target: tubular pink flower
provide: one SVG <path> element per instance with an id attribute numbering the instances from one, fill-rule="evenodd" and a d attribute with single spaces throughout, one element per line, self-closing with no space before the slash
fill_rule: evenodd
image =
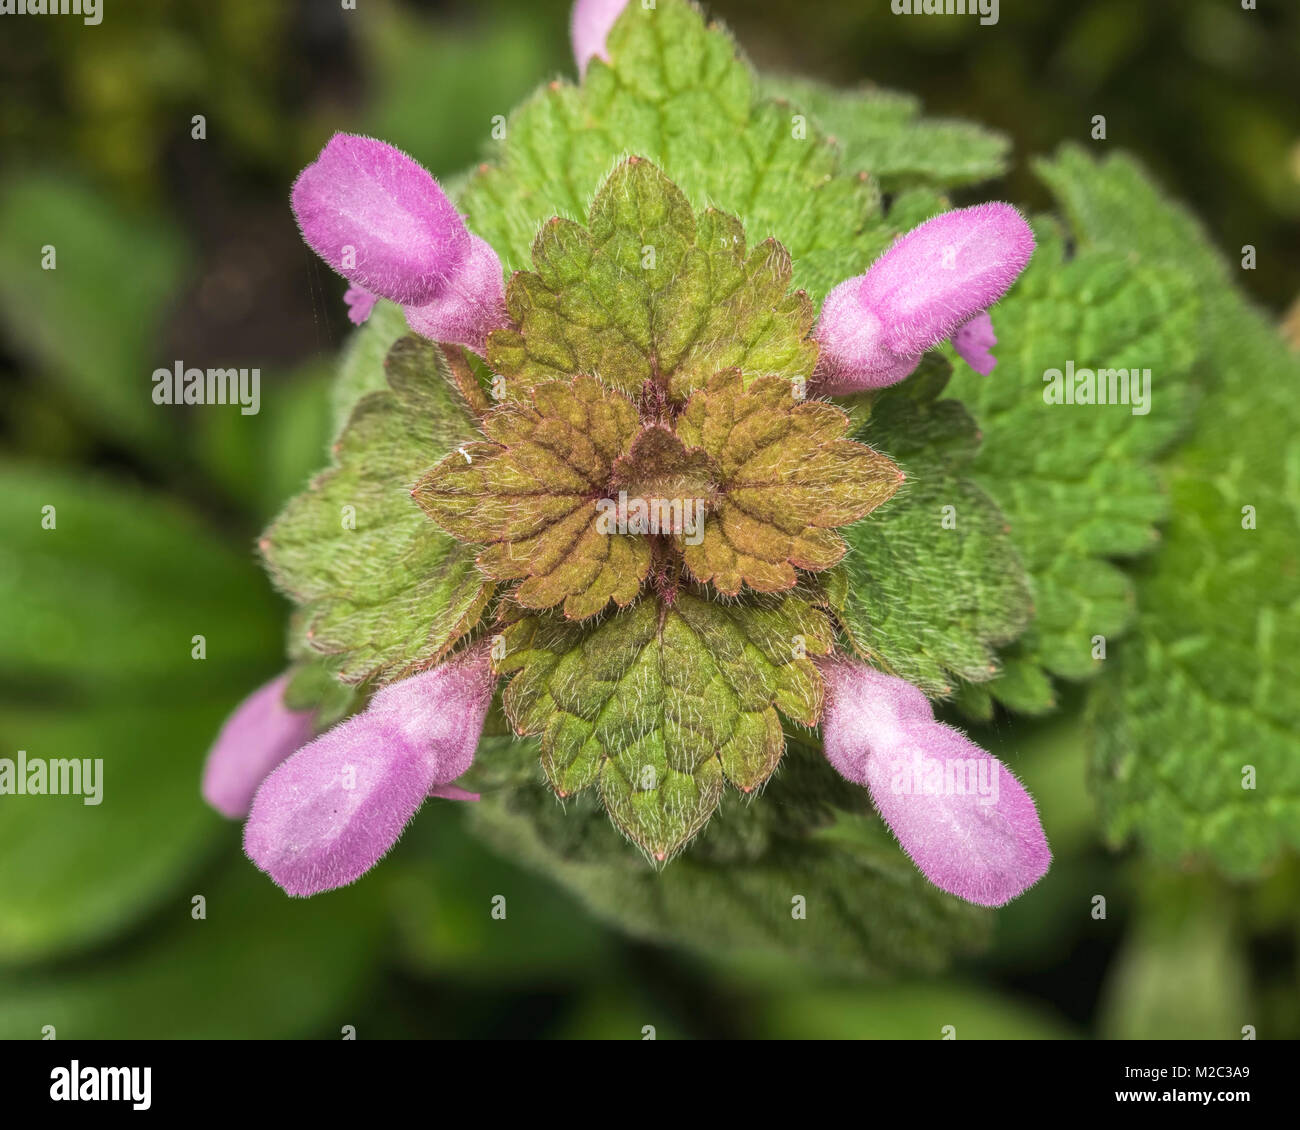
<path id="1" fill-rule="evenodd" d="M 291 711 L 284 706 L 283 697 L 289 675 L 283 674 L 250 694 L 235 710 L 222 727 L 205 763 L 201 788 L 205 801 L 225 817 L 242 818 L 247 814 L 258 787 L 271 771 L 312 737 L 312 713 Z"/>
<path id="2" fill-rule="evenodd" d="M 995 367 L 997 363 L 991 352 L 992 347 L 998 343 L 991 318 L 987 311 L 983 311 L 961 326 L 952 336 L 951 340 L 956 351 L 971 368 L 982 375 L 988 376 Z"/>
<path id="3" fill-rule="evenodd" d="M 391 145 L 362 136 L 335 133 L 315 161 L 301 172 L 291 191 L 291 203 L 306 243 L 339 274 L 368 292 L 405 304 L 421 305 L 435 298 L 468 251 L 469 233 L 452 204 L 434 178 L 414 160 Z"/>
<path id="4" fill-rule="evenodd" d="M 489 330 L 505 323 L 503 284 L 500 261 L 487 243 L 471 234 L 436 180 L 419 164 L 394 146 L 367 137 L 338 133 L 331 138 L 315 161 L 302 171 L 292 189 L 291 204 L 305 241 L 332 268 L 353 284 L 346 297 L 354 323 L 365 321 L 376 297 L 386 298 L 405 306 L 412 328 L 437 340 L 468 345 L 481 351 Z"/>
<path id="5" fill-rule="evenodd" d="M 939 888 L 975 904 L 999 907 L 1020 894 L 1045 874 L 1052 858 L 1032 797 L 1006 767 L 958 731 L 935 720 L 928 700 L 916 687 L 853 660 L 837 656 L 819 663 L 826 680 L 829 701 L 822 721 L 825 756 L 844 778 L 868 788 L 874 805 L 920 871 Z"/>
<path id="6" fill-rule="evenodd" d="M 926 351 L 946 339 L 1004 295 L 1027 264 L 1035 247 L 1032 230 L 1014 206 L 993 202 L 940 214 L 899 238 L 866 273 L 839 284 L 826 298 L 814 335 L 822 350 L 815 376 L 815 390 L 822 394 L 842 394 L 894 384 L 912 373 Z"/>
<path id="7" fill-rule="evenodd" d="M 248 857 L 290 895 L 307 896 L 350 883 L 372 868 L 391 847 L 428 794 L 445 790 L 473 761 L 495 680 L 486 646 L 478 646 L 445 664 L 378 691 L 367 710 L 337 726 L 294 754 L 268 777 L 257 792 L 245 830 L 244 845 Z"/>
<path id="8" fill-rule="evenodd" d="M 431 340 L 464 344 L 481 355 L 485 353 L 488 332 L 507 323 L 500 261 L 490 245 L 477 236 L 471 235 L 470 249 L 457 274 L 451 279 L 438 297 L 424 306 L 405 306 L 404 311 L 411 328 Z"/>
<path id="9" fill-rule="evenodd" d="M 606 41 L 610 31 L 629 0 L 577 0 L 572 9 L 571 24 L 571 41 L 580 76 L 584 76 L 590 59 L 595 56 L 607 62 L 609 58 L 606 48 Z"/>

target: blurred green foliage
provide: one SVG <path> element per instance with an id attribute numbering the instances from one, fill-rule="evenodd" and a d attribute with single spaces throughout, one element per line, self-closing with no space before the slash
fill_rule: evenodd
<path id="1" fill-rule="evenodd" d="M 1057 862 L 1034 892 L 992 917 L 993 944 L 932 977 L 880 983 L 788 956 L 702 944 L 688 954 L 607 926 L 600 896 L 562 890 L 468 833 L 468 823 L 503 826 L 507 783 L 487 781 L 482 811 L 431 805 L 370 879 L 309 901 L 288 900 L 241 857 L 238 834 L 200 804 L 197 778 L 207 744 L 228 709 L 281 664 L 285 610 L 253 563 L 252 540 L 283 500 L 323 464 L 334 425 L 327 377 L 344 329 L 340 282 L 309 263 L 285 204 L 288 181 L 334 129 L 361 129 L 399 144 L 447 178 L 490 151 L 490 122 L 551 73 L 570 71 L 563 0 L 418 5 L 364 0 L 356 13 L 317 4 L 143 0 L 91 30 L 61 19 L 19 28 L 0 45 L 6 92 L 0 185 L 0 439 L 0 755 L 104 757 L 103 806 L 70 797 L 0 798 L 0 1037 L 173 1036 L 377 1036 L 618 1037 L 733 1036 L 938 1038 L 947 1024 L 961 1037 L 1182 1036 L 1236 1038 L 1248 1023 L 1263 1037 L 1300 1036 L 1300 866 L 1285 857 L 1248 885 L 1104 850 L 1084 785 L 1088 754 L 1075 691 L 1056 717 L 1013 725 L 1000 713 L 972 735 L 1015 769 L 1038 799 Z M 990 194 L 1049 208 L 1023 158 L 1086 136 L 1092 114 L 1108 115 L 1111 143 L 1135 151 L 1204 218 L 1219 246 L 1258 245 L 1261 265 L 1245 285 L 1278 310 L 1298 291 L 1300 144 L 1296 118 L 1300 8 L 1266 4 L 1250 16 L 1216 0 L 1004 4 L 998 28 L 888 15 L 888 5 L 723 0 L 715 6 L 759 63 L 851 84 L 869 80 L 922 97 L 930 114 L 974 119 L 1013 137 L 1015 166 Z M 153 367 L 210 358 L 263 367 L 260 415 L 154 407 L 147 397 Z M 58 247 L 58 271 L 39 270 L 42 245 Z M 207 141 L 190 138 L 193 114 L 207 116 Z M 44 505 L 56 506 L 57 530 L 40 528 Z M 509 906 L 504 921 L 489 914 L 496 895 Z M 208 658 L 189 657 L 201 633 Z"/>
<path id="2" fill-rule="evenodd" d="M 1048 0 L 1000 4 L 998 24 L 982 27 L 976 18 L 895 17 L 888 3 L 831 2 L 808 5 L 795 16 L 783 0 L 719 0 L 709 9 L 728 22 L 757 64 L 847 86 L 866 80 L 922 98 L 928 114 L 969 119 L 1011 136 L 1017 161 L 1004 186 L 1006 198 L 1035 209 L 1051 207 L 1051 198 L 1031 170 L 1028 158 L 1055 150 L 1064 140 L 1091 144 L 1092 117 L 1106 115 L 1108 145 L 1133 153 L 1202 218 L 1218 246 L 1234 250 L 1249 242 L 1261 250 L 1259 267 L 1242 282 L 1253 295 L 1280 310 L 1300 292 L 1300 68 L 1300 6 L 1285 0 L 1261 0 L 1254 11 L 1244 11 L 1237 0 Z"/>

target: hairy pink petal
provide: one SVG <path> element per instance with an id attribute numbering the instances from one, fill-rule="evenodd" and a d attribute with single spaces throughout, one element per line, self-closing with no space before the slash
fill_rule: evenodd
<path id="1" fill-rule="evenodd" d="M 1031 796 L 1005 766 L 958 731 L 935 720 L 926 697 L 912 685 L 851 660 L 838 658 L 821 663 L 828 689 L 828 703 L 823 721 L 823 738 L 827 759 L 846 779 L 866 786 L 877 809 L 917 867 L 934 885 L 971 903 L 999 907 L 1019 895 L 1046 873 L 1052 856 Z"/>
<path id="2" fill-rule="evenodd" d="M 245 699 L 224 724 L 209 754 L 203 771 L 201 791 L 207 803 L 228 818 L 241 818 L 247 814 L 258 787 L 271 771 L 312 737 L 312 713 L 292 711 L 284 706 L 283 696 L 289 677 L 284 674 L 264 685 Z"/>
<path id="3" fill-rule="evenodd" d="M 577 0 L 572 9 L 571 26 L 571 37 L 574 54 L 580 75 L 584 75 L 589 61 L 594 56 L 607 62 L 606 40 L 610 31 L 629 0 Z"/>
<path id="4" fill-rule="evenodd" d="M 353 324 L 360 326 L 368 320 L 378 299 L 376 295 L 371 294 L 360 287 L 352 286 L 345 292 L 344 301 L 348 308 L 348 317 Z"/>
<path id="5" fill-rule="evenodd" d="M 489 244 L 477 236 L 471 235 L 470 251 L 436 298 L 423 306 L 404 306 L 408 323 L 413 330 L 434 341 L 465 345 L 481 355 L 485 355 L 487 335 L 494 329 L 507 324 L 503 284 L 503 274 L 499 259 Z"/>
<path id="6" fill-rule="evenodd" d="M 366 872 L 389 850 L 428 792 L 432 775 L 428 758 L 364 712 L 342 723 L 303 748 L 269 776 L 258 791 L 245 829 L 244 846 L 248 857 L 290 895 L 305 896 L 348 884 Z"/>
<path id="7" fill-rule="evenodd" d="M 433 300 L 469 252 L 470 236 L 460 216 L 433 176 L 409 156 L 389 144 L 362 136 L 336 133 L 313 163 L 303 170 L 292 188 L 291 204 L 306 243 L 339 274 L 370 293 L 404 304 L 422 305 Z"/>
<path id="8" fill-rule="evenodd" d="M 866 782 L 874 804 L 920 871 L 935 885 L 971 903 L 999 907 L 1019 895 L 1046 873 L 1052 857 L 1032 798 L 1015 776 L 1001 763 L 956 730 L 937 722 L 910 722 L 903 725 L 905 741 L 885 756 L 871 756 L 867 761 Z"/>
<path id="9" fill-rule="evenodd" d="M 426 672 L 385 687 L 374 695 L 366 713 L 390 727 L 402 741 L 424 749 L 433 769 L 429 787 L 450 783 L 467 772 L 473 761 L 495 683 L 488 647 L 481 644 Z"/>
<path id="10" fill-rule="evenodd" d="M 865 765 L 870 749 L 863 736 L 868 732 L 874 735 L 877 746 L 902 740 L 902 723 L 933 720 L 932 706 L 924 693 L 904 680 L 889 676 L 855 660 L 840 655 L 817 661 L 826 683 L 828 704 L 822 721 L 824 752 L 834 768 L 847 779 L 859 784 L 865 783 Z"/>
<path id="11" fill-rule="evenodd" d="M 897 383 L 913 371 L 923 355 L 1001 297 L 1028 263 L 1034 248 L 1033 232 L 1018 211 L 1009 204 L 993 203 L 942 213 L 899 238 L 865 274 L 839 284 L 826 298 L 814 335 L 822 349 L 814 381 L 817 393 L 847 393 Z"/>
<path id="12" fill-rule="evenodd" d="M 249 858 L 289 894 L 305 896 L 351 883 L 374 866 L 391 847 L 430 791 L 447 786 L 471 765 L 492 693 L 493 678 L 486 649 L 480 647 L 432 670 L 382 689 L 365 712 L 345 721 L 294 754 L 267 778 L 255 797 L 245 831 L 244 846 Z"/>
<path id="13" fill-rule="evenodd" d="M 971 368 L 982 375 L 989 375 L 996 366 L 996 360 L 990 351 L 997 341 L 991 317 L 987 311 L 983 311 L 959 328 L 952 336 L 952 343 L 956 351 Z"/>
<path id="14" fill-rule="evenodd" d="M 942 213 L 903 235 L 865 275 L 860 298 L 881 316 L 887 326 L 887 344 L 897 354 L 920 353 L 948 337 L 959 325 L 1003 296 L 1028 263 L 1034 248 L 1034 236 L 1027 222 L 1012 205 L 1001 203 L 989 203 Z"/>

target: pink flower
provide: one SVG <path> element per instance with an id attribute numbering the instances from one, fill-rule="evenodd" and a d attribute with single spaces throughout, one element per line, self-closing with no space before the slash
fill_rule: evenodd
<path id="1" fill-rule="evenodd" d="M 609 58 L 606 48 L 606 41 L 610 31 L 629 0 L 577 0 L 572 9 L 571 24 L 571 37 L 575 58 L 580 75 L 584 75 L 590 58 L 596 57 L 608 62 Z"/>
<path id="2" fill-rule="evenodd" d="M 992 356 L 991 348 L 998 343 L 991 318 L 987 311 L 983 311 L 961 326 L 952 336 L 951 341 L 956 351 L 971 368 L 982 375 L 989 375 L 997 364 L 996 359 Z"/>
<path id="3" fill-rule="evenodd" d="M 306 896 L 348 884 L 367 872 L 391 847 L 430 792 L 470 800 L 474 795 L 447 788 L 471 766 L 495 683 L 486 645 L 480 645 L 434 669 L 380 689 L 364 712 L 345 721 L 302 748 L 269 775 L 258 790 L 245 829 L 244 846 L 248 857 L 290 895 Z"/>
<path id="4" fill-rule="evenodd" d="M 488 243 L 477 236 L 471 234 L 469 248 L 459 269 L 435 299 L 422 306 L 404 308 L 408 323 L 413 330 L 432 340 L 467 344 L 483 355 L 488 331 L 505 322 L 503 305 L 490 310 L 484 306 L 483 296 L 495 292 L 500 296 L 502 272 L 498 257 Z"/>
<path id="5" fill-rule="evenodd" d="M 348 308 L 348 318 L 355 325 L 362 325 L 368 320 L 378 299 L 376 295 L 372 294 L 357 286 L 352 286 L 345 292 L 344 301 Z"/>
<path id="6" fill-rule="evenodd" d="M 834 287 L 824 302 L 814 336 L 822 349 L 814 379 L 816 393 L 841 394 L 898 383 L 912 373 L 925 352 L 973 321 L 1008 290 L 1028 262 L 1034 249 L 1034 234 L 1020 213 L 1009 204 L 991 203 L 942 213 L 899 238 L 866 273 Z M 960 347 L 974 368 L 991 363 L 992 323 L 973 325 Z"/>
<path id="7" fill-rule="evenodd" d="M 384 297 L 402 305 L 413 328 L 434 340 L 462 344 L 483 353 L 489 330 L 505 324 L 503 281 L 499 260 L 487 244 L 471 234 L 436 180 L 414 160 L 391 145 L 367 137 L 337 133 L 328 142 L 317 159 L 300 174 L 291 191 L 292 207 L 305 240 L 327 264 L 354 285 L 349 292 L 350 317 L 359 323 L 369 315 L 365 297 Z"/>
<path id="8" fill-rule="evenodd" d="M 936 721 L 926 695 L 906 682 L 841 656 L 819 662 L 826 681 L 829 701 L 823 718 L 823 741 L 827 759 L 845 779 L 868 787 L 873 803 L 917 868 L 936 886 L 967 901 L 986 906 L 1000 906 L 1018 896 L 1046 873 L 1052 857 L 1033 800 L 1007 768 L 957 730 Z"/>
<path id="9" fill-rule="evenodd" d="M 208 804 L 227 817 L 240 819 L 247 814 L 258 786 L 271 771 L 312 737 L 312 712 L 292 712 L 282 704 L 289 675 L 283 674 L 252 693 L 239 705 L 223 726 L 208 756 L 203 773 L 201 791 Z"/>

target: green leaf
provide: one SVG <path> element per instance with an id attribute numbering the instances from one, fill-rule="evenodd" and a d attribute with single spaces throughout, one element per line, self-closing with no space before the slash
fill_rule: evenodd
<path id="1" fill-rule="evenodd" d="M 39 1039 L 50 1024 L 60 1040 L 341 1038 L 373 979 L 384 921 L 375 894 L 381 888 L 364 884 L 313 899 L 289 899 L 242 859 L 228 870 L 175 891 L 133 948 L 99 957 L 93 965 L 71 964 L 46 972 L 0 975 L 0 1039 Z M 193 918 L 193 895 L 204 896 L 206 918 Z M 235 835 L 228 836 L 229 855 L 239 856 Z"/>
<path id="2" fill-rule="evenodd" d="M 317 732 L 323 732 L 348 714 L 359 705 L 363 697 L 356 686 L 338 682 L 329 663 L 325 659 L 309 658 L 293 666 L 283 694 L 284 705 L 291 711 L 315 713 L 313 723 Z"/>
<path id="3" fill-rule="evenodd" d="M 846 168 L 867 171 L 885 193 L 893 193 L 918 183 L 940 188 L 952 188 L 998 177 L 1006 173 L 1011 146 L 1010 139 L 969 122 L 922 118 L 920 101 L 912 96 L 869 87 L 853 90 L 837 89 L 807 78 L 778 76 L 762 78 L 762 93 L 787 101 L 813 117 L 815 123 L 839 145 Z"/>
<path id="4" fill-rule="evenodd" d="M 175 232 L 157 221 L 120 214 L 105 205 L 102 195 L 54 176 L 42 175 L 10 180 L 0 192 L 0 309 L 12 338 L 44 374 L 59 382 L 80 419 L 138 446 L 143 452 L 176 450 L 180 409 L 153 404 L 151 373 L 172 363 L 152 353 L 164 308 L 178 290 L 183 255 Z M 54 249 L 54 269 L 43 269 L 46 246 Z"/>
<path id="5" fill-rule="evenodd" d="M 808 380 L 818 352 L 808 336 L 813 320 L 812 304 L 804 293 L 788 293 L 792 269 L 789 253 L 771 239 L 747 255 L 744 231 L 739 222 L 711 208 L 696 217 L 685 195 L 651 163 L 634 156 L 619 164 L 599 188 L 584 227 L 556 217 L 544 225 L 531 251 L 535 271 L 514 274 L 507 289 L 507 306 L 519 329 L 494 330 L 488 341 L 488 361 L 514 396 L 538 382 L 582 374 L 598 375 L 606 385 L 636 395 L 649 380 L 661 380 L 679 401 L 720 369 L 734 367 L 749 375 L 768 374 Z"/>
<path id="6" fill-rule="evenodd" d="M 871 976 L 942 968 L 954 955 L 981 948 L 987 941 L 991 915 L 938 891 L 918 874 L 881 823 L 866 812 L 866 791 L 848 786 L 815 751 L 795 747 L 760 796 L 726 795 L 718 814 L 690 851 L 661 872 L 625 851 L 590 793 L 571 798 L 562 810 L 535 778 L 532 742 L 495 746 L 475 767 L 485 797 L 468 815 L 472 827 L 503 854 L 549 876 L 578 895 L 594 914 L 639 937 L 688 946 L 708 954 L 738 958 L 753 954 L 781 954 L 821 970 Z"/>
<path id="7" fill-rule="evenodd" d="M 992 313 L 999 340 L 995 373 L 983 378 L 960 363 L 950 389 L 967 405 L 986 437 L 970 468 L 971 477 L 990 494 L 1007 518 L 1016 550 L 1032 579 L 1035 619 L 1006 656 L 1007 666 L 1027 666 L 1018 688 L 1004 686 L 1023 705 L 1027 688 L 1047 689 L 1047 679 L 1038 669 L 1071 680 L 1088 679 L 1100 669 L 1096 637 L 1114 640 L 1131 625 L 1134 608 L 1132 584 L 1114 562 L 1146 553 L 1157 544 L 1157 524 L 1169 515 L 1169 503 L 1153 463 L 1187 421 L 1187 378 L 1195 356 L 1200 302 L 1196 288 L 1179 268 L 1136 258 L 1120 248 L 1084 246 L 1070 255 L 1064 235 L 1050 222 L 1037 223 L 1038 249 L 1017 285 Z M 1136 404 L 1048 404 L 1046 372 L 1067 370 L 1071 362 L 1077 370 L 1151 369 L 1149 413 Z M 1029 700 L 1034 710 L 1049 709 L 1052 695 L 1039 692 Z M 1004 688 L 999 679 L 988 688 L 996 698 Z"/>
<path id="8" fill-rule="evenodd" d="M 843 564 L 849 583 L 840 619 L 854 648 L 878 666 L 938 697 L 952 693 L 956 679 L 983 684 L 998 674 L 994 649 L 1013 640 L 1028 624 L 1032 607 L 1028 581 L 1009 536 L 1005 518 L 983 490 L 967 477 L 979 442 L 974 423 L 959 401 L 939 398 L 951 372 L 946 361 L 932 354 L 914 376 L 880 394 L 857 436 L 900 462 L 907 476 L 903 489 L 869 518 L 845 531 L 851 549 Z"/>
<path id="9" fill-rule="evenodd" d="M 206 474 L 233 497 L 245 503 L 259 525 L 269 522 L 285 503 L 319 468 L 333 434 L 331 402 L 335 364 L 323 357 L 292 373 L 262 369 L 260 412 L 247 416 L 237 412 L 209 411 L 194 414 L 191 442 Z"/>
<path id="10" fill-rule="evenodd" d="M 375 677 L 388 681 L 435 663 L 479 618 L 493 588 L 475 567 L 472 555 L 425 517 L 410 495 L 419 476 L 473 429 L 474 421 L 450 382 L 446 360 L 434 344 L 410 335 L 398 341 L 385 360 L 390 390 L 367 393 L 356 405 L 335 449 L 336 466 L 320 475 L 307 490 L 291 501 L 260 543 L 275 582 L 307 611 L 306 639 L 316 652 L 328 656 L 339 679 L 355 684 Z"/>
<path id="11" fill-rule="evenodd" d="M 498 991 L 538 984 L 586 984 L 604 968 L 618 978 L 620 953 L 613 934 L 590 918 L 567 892 L 524 871 L 517 862 L 490 851 L 481 838 L 466 833 L 459 812 L 437 812 L 414 821 L 403 834 L 401 849 L 384 860 L 382 872 L 374 877 L 389 889 L 388 902 L 403 966 L 421 977 L 442 976 L 463 989 L 467 985 Z M 508 898 L 508 916 L 499 917 L 484 913 L 485 899 L 498 892 Z M 535 776 L 535 750 L 531 761 Z"/>
<path id="12" fill-rule="evenodd" d="M 707 27 L 697 8 L 683 0 L 661 0 L 653 8 L 629 3 L 607 39 L 611 62 L 593 61 L 580 88 L 561 80 L 547 84 L 510 116 L 497 161 L 475 172 L 460 200 L 471 228 L 493 245 L 508 268 L 527 267 L 532 240 L 541 223 L 556 215 L 573 220 L 585 217 L 590 189 L 604 179 L 614 155 L 629 152 L 650 159 L 680 188 L 696 210 L 714 206 L 738 217 L 752 241 L 778 235 L 794 263 L 794 284 L 820 299 L 836 282 L 864 270 L 895 234 L 880 218 L 878 190 L 866 177 L 840 174 L 838 151 L 814 129 L 799 129 L 790 108 L 758 97 L 756 78 L 728 33 L 716 24 Z"/>
<path id="13" fill-rule="evenodd" d="M 111 700 L 136 694 L 144 682 L 177 681 L 197 686 L 228 681 L 253 688 L 247 669 L 251 657 L 273 655 L 279 641 L 272 623 L 278 605 L 244 554 L 232 549 L 195 518 L 171 502 L 92 474 L 0 461 L 0 592 L 4 592 L 5 630 L 0 636 L 0 671 L 20 685 L 55 683 L 77 695 Z M 207 659 L 191 659 L 194 635 L 204 636 Z M 241 608 L 243 615 L 230 617 L 230 608 Z"/>
<path id="14" fill-rule="evenodd" d="M 1040 715 L 1049 713 L 1057 707 L 1058 701 L 1052 678 L 1043 667 L 1023 653 L 1024 649 L 1014 646 L 1002 654 L 1000 672 L 995 681 L 987 686 L 991 695 L 1010 710 L 1029 715 Z M 1107 572 L 1105 577 L 1123 579 L 1119 573 Z"/>
<path id="15" fill-rule="evenodd" d="M 567 797 L 598 781 L 611 819 L 645 851 L 661 861 L 677 852 L 707 822 L 720 798 L 724 778 L 748 793 L 769 778 L 786 746 L 777 710 L 806 725 L 815 723 L 822 709 L 822 682 L 808 655 L 826 655 L 832 643 L 827 618 L 797 595 L 727 604 L 712 603 L 684 590 L 670 604 L 651 597 L 595 627 L 533 617 L 515 623 L 505 633 L 506 654 L 498 669 L 514 676 L 504 695 L 505 709 L 519 734 L 542 734 L 542 765 L 555 791 Z"/>
<path id="16" fill-rule="evenodd" d="M 0 963 L 63 954 L 118 933 L 194 871 L 221 824 L 197 796 L 202 754 L 226 713 L 271 672 L 280 644 L 279 607 L 246 554 L 232 550 L 186 513 L 149 495 L 85 475 L 0 465 L 0 600 L 6 609 L 6 631 L 0 634 L 0 665 L 10 689 L 0 699 L 0 757 L 14 762 L 22 750 L 29 761 L 100 760 L 98 805 L 75 795 L 0 795 L 0 850 L 11 864 L 0 871 Z M 54 528 L 42 528 L 42 507 L 53 507 Z M 206 657 L 196 656 L 194 636 L 202 636 Z"/>
<path id="17" fill-rule="evenodd" d="M 332 391 L 331 400 L 334 422 L 333 432 L 336 437 L 341 435 L 357 403 L 368 393 L 387 391 L 388 383 L 385 361 L 391 349 L 399 339 L 410 334 L 405 315 L 400 305 L 385 300 L 378 300 L 365 323 L 353 332 L 342 354 Z"/>
<path id="18" fill-rule="evenodd" d="M 1266 317 L 1249 303 L 1196 221 L 1167 200 L 1133 161 L 1117 157 L 1098 164 L 1071 147 L 1040 169 L 1066 206 L 1082 246 L 1178 273 L 1207 298 L 1196 339 L 1204 354 L 1197 373 L 1202 388 L 1190 434 L 1163 466 L 1173 506 L 1162 549 L 1138 572 L 1140 630 L 1112 652 L 1093 704 L 1099 727 L 1091 778 L 1105 829 L 1115 844 L 1136 836 L 1155 855 L 1170 862 L 1205 855 L 1230 875 L 1256 875 L 1285 848 L 1300 849 L 1300 759 L 1296 755 L 1300 713 L 1296 657 L 1300 650 L 1300 415 L 1300 361 Z M 1248 788 L 1247 766 L 1253 767 L 1255 788 Z"/>
<path id="19" fill-rule="evenodd" d="M 163 684 L 152 687 L 157 701 L 145 703 L 41 706 L 0 703 L 0 756 L 15 762 L 24 750 L 27 762 L 66 759 L 99 761 L 100 803 L 90 805 L 77 795 L 0 795 L 0 848 L 10 862 L 0 876 L 0 961 L 14 963 L 63 954 L 121 931 L 193 871 L 219 831 L 220 820 L 202 804 L 198 794 L 202 750 L 241 694 L 253 689 L 255 674 L 243 690 L 225 681 L 208 690 Z"/>

